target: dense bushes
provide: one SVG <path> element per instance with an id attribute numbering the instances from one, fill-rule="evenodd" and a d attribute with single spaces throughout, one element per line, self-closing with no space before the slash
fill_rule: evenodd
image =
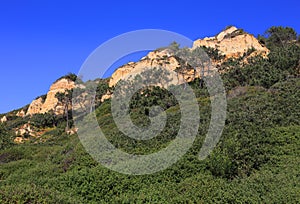
<path id="1" fill-rule="evenodd" d="M 211 155 L 204 161 L 198 160 L 198 153 L 209 122 L 208 110 L 210 106 L 206 99 L 200 99 L 201 125 L 197 138 L 193 147 L 180 161 L 164 171 L 152 175 L 138 176 L 123 175 L 109 170 L 97 163 L 87 154 L 76 136 L 67 136 L 60 132 L 49 132 L 49 134 L 62 134 L 54 140 L 49 140 L 42 144 L 26 144 L 0 151 L 0 157 L 6 158 L 0 169 L 0 176 L 2 184 L 0 188 L 0 202 L 7 202 L 29 201 L 33 202 L 69 202 L 73 203 L 114 202 L 203 202 L 207 203 L 246 202 L 295 202 L 300 199 L 298 193 L 300 185 L 297 181 L 297 174 L 300 163 L 299 158 L 299 133 L 300 129 L 299 112 L 299 88 L 300 79 L 291 79 L 272 86 L 270 90 L 249 87 L 243 95 L 235 96 L 229 100 L 228 113 L 225 130 L 221 140 Z M 111 123 L 110 107 L 108 103 L 103 103 L 96 111 L 101 127 L 113 144 L 127 152 L 144 153 L 150 153 L 167 145 L 170 138 L 160 137 L 150 142 L 138 143 L 127 139 L 118 133 Z M 176 113 L 180 110 L 174 107 L 166 111 L 170 117 L 165 131 L 172 130 L 172 124 L 179 122 L 181 116 Z M 132 119 L 138 123 L 139 116 L 135 115 Z"/>
<path id="2" fill-rule="evenodd" d="M 281 59 L 283 54 L 278 53 L 276 54 L 275 52 L 269 55 L 269 59 L 264 59 L 260 57 L 256 57 L 249 60 L 249 64 L 243 66 L 237 65 L 222 75 L 227 91 L 237 86 L 248 86 L 246 85 L 255 86 L 261 86 L 267 88 L 280 81 L 283 81 L 289 77 L 298 76 L 296 75 L 300 73 L 297 69 L 300 57 L 300 48 L 292 46 L 291 49 L 286 52 L 292 52 L 286 56 L 285 59 Z"/>
<path id="3" fill-rule="evenodd" d="M 53 127 L 57 125 L 58 121 L 58 117 L 53 114 L 49 113 L 46 113 L 42 114 L 34 114 L 30 119 L 30 123 L 33 125 L 38 128 Z"/>
<path id="4" fill-rule="evenodd" d="M 69 73 L 61 77 L 54 82 L 56 82 L 62 79 L 67 79 L 75 82 L 77 79 L 77 75 L 73 73 Z M 79 78 L 78 80 L 80 80 Z"/>
<path id="5" fill-rule="evenodd" d="M 0 150 L 7 148 L 9 148 L 11 146 L 12 142 L 12 136 L 4 125 L 0 123 Z"/>
<path id="6" fill-rule="evenodd" d="M 247 59 L 248 63 L 245 64 L 240 62 L 244 59 L 240 58 L 236 60 L 230 60 L 226 62 L 221 65 L 220 69 L 225 70 L 229 70 L 222 75 L 227 91 L 237 86 L 244 86 L 248 85 L 253 86 L 262 86 L 266 88 L 270 87 L 274 84 L 280 81 L 284 81 L 287 77 L 297 77 L 300 73 L 300 48 L 293 39 L 294 39 L 296 34 L 294 30 L 290 28 L 273 27 L 268 30 L 269 38 L 264 39 L 271 51 L 267 58 L 263 58 L 259 56 Z"/>

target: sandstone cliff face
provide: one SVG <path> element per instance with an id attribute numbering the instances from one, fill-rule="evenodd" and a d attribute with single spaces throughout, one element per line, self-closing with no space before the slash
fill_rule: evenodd
<path id="1" fill-rule="evenodd" d="M 232 26 L 226 29 L 214 37 L 212 37 L 196 40 L 191 49 L 194 49 L 200 46 L 204 46 L 218 49 L 225 56 L 225 60 L 232 58 L 237 58 L 242 56 L 250 49 L 254 49 L 256 50 L 249 55 L 252 56 L 259 55 L 266 56 L 270 52 L 267 48 L 260 44 L 258 40 L 254 36 Z M 142 72 L 146 68 L 161 67 L 173 71 L 181 66 L 177 58 L 171 55 L 167 49 L 163 50 L 157 50 L 150 53 L 137 62 L 131 62 L 118 68 L 113 74 L 109 82 L 109 86 L 112 87 L 116 85 L 119 80 L 124 79 L 130 75 L 134 75 Z M 59 92 L 65 92 L 65 90 L 69 90 L 75 87 L 75 83 L 73 81 L 63 78 L 53 84 L 47 94 L 45 101 L 41 98 L 34 100 L 30 105 L 26 114 L 26 115 L 30 115 L 38 113 L 45 113 L 53 110 L 55 114 L 62 114 L 64 109 L 63 105 L 59 103 L 55 95 Z M 191 81 L 196 77 L 200 77 L 200 73 L 192 69 L 185 71 L 183 75 L 178 74 L 171 83 L 182 83 L 185 81 Z M 101 101 L 110 98 L 111 94 L 108 93 L 102 97 Z M 223 62 L 221 61 L 213 61 L 214 66 Z"/>
<path id="2" fill-rule="evenodd" d="M 200 46 L 204 46 L 218 49 L 227 59 L 230 58 L 236 58 L 241 56 L 245 53 L 250 49 L 254 48 L 255 50 L 256 55 L 260 55 L 265 56 L 269 53 L 269 50 L 265 47 L 259 43 L 259 42 L 253 35 L 246 33 L 243 31 L 233 26 L 231 26 L 216 36 L 197 40 L 194 43 L 193 48 L 199 47 Z"/>
<path id="3" fill-rule="evenodd" d="M 63 78 L 51 85 L 49 92 L 47 94 L 45 101 L 41 98 L 41 97 L 33 101 L 32 102 L 29 107 L 27 112 L 26 115 L 29 115 L 41 113 L 45 113 L 50 111 L 53 110 L 55 114 L 63 114 L 63 108 L 61 104 L 59 104 L 58 99 L 55 97 L 56 93 L 64 93 L 66 89 L 67 90 L 70 90 L 75 87 L 75 82 L 72 81 L 68 79 Z"/>
<path id="4" fill-rule="evenodd" d="M 145 68 L 147 68 L 162 67 L 170 70 L 174 70 L 179 66 L 179 62 L 165 50 L 161 51 L 156 51 L 150 52 L 147 56 L 142 58 L 140 61 L 136 62 L 131 62 L 118 68 L 112 75 L 112 77 L 110 81 L 109 82 L 109 86 L 111 87 L 115 85 L 120 79 L 124 79 L 124 77 L 130 74 L 131 75 L 142 72 Z"/>
<path id="5" fill-rule="evenodd" d="M 260 44 L 258 40 L 254 36 L 243 31 L 233 26 L 231 26 L 220 33 L 216 36 L 197 40 L 194 43 L 192 49 L 202 46 L 214 48 L 218 49 L 222 55 L 225 55 L 225 60 L 231 58 L 237 58 L 242 56 L 250 49 L 256 49 L 250 56 L 263 55 L 261 56 L 266 57 L 269 52 L 267 48 Z M 168 69 L 173 71 L 180 66 L 179 62 L 177 61 L 175 57 L 170 55 L 166 49 L 161 51 L 154 51 L 149 53 L 148 55 L 137 62 L 131 62 L 117 69 L 113 74 L 109 82 L 110 87 L 116 85 L 119 80 L 124 78 L 129 75 L 133 75 L 142 71 L 145 67 L 149 68 L 156 67 L 160 67 Z M 186 82 L 192 80 L 195 74 L 195 77 L 200 77 L 200 73 L 194 73 L 190 70 L 187 74 L 186 72 L 184 78 Z M 222 63 L 221 61 L 213 61 L 213 64 L 216 65 Z M 183 81 L 180 78 L 179 81 Z M 105 96 L 108 98 L 110 96 Z"/>
<path id="6" fill-rule="evenodd" d="M 27 114 L 25 115 L 29 115 L 36 114 L 42 112 L 42 110 L 43 102 L 44 102 L 42 98 L 40 98 L 42 97 L 38 98 L 32 101 L 32 102 L 29 107 L 27 111 Z"/>

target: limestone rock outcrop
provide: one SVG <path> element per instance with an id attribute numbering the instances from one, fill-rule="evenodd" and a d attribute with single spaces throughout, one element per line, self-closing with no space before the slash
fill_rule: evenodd
<path id="1" fill-rule="evenodd" d="M 100 101 L 103 102 L 108 99 L 110 99 L 112 94 L 111 93 L 107 93 L 102 96 Z"/>
<path id="2" fill-rule="evenodd" d="M 109 86 L 111 87 L 115 85 L 121 79 L 122 79 L 129 74 L 132 75 L 142 72 L 145 68 L 147 68 L 162 67 L 170 70 L 174 70 L 179 66 L 179 62 L 177 61 L 175 57 L 169 55 L 168 51 L 167 50 L 164 50 L 160 51 L 156 51 L 150 52 L 147 56 L 143 57 L 140 61 L 136 62 L 131 62 L 118 68 L 112 75 L 111 79 L 109 82 Z"/>
<path id="3" fill-rule="evenodd" d="M 269 50 L 264 46 L 252 35 L 243 31 L 243 30 L 237 28 L 233 26 L 231 26 L 220 33 L 214 37 L 208 37 L 203 39 L 199 39 L 194 42 L 193 47 L 194 48 L 201 46 L 209 47 L 218 49 L 227 59 L 230 58 L 237 58 L 243 56 L 248 50 L 253 49 L 255 50 L 256 55 L 260 55 L 265 56 L 269 53 Z"/>
<path id="4" fill-rule="evenodd" d="M 250 50 L 253 49 L 253 52 L 248 56 L 255 56 L 260 55 L 266 57 L 269 51 L 264 45 L 260 44 L 258 40 L 252 35 L 245 32 L 244 31 L 233 26 L 230 26 L 220 33 L 214 37 L 210 37 L 202 39 L 196 40 L 193 45 L 192 49 L 202 46 L 214 48 L 219 50 L 221 55 L 225 55 L 225 59 L 218 61 L 212 61 L 213 65 L 221 64 L 225 60 L 232 58 L 237 58 L 242 56 Z M 109 86 L 111 87 L 117 84 L 118 81 L 125 78 L 129 75 L 133 75 L 141 72 L 145 68 L 160 67 L 168 69 L 173 71 L 180 66 L 179 62 L 177 61 L 175 57 L 169 54 L 167 49 L 163 50 L 159 50 L 151 52 L 146 56 L 137 62 L 131 62 L 118 68 L 113 74 L 109 82 Z M 200 77 L 200 74 L 190 71 L 189 73 L 185 73 L 184 79 L 187 81 L 194 79 L 194 77 Z M 105 96 L 108 98 L 110 96 Z"/>
<path id="5" fill-rule="evenodd" d="M 230 58 L 237 58 L 242 56 L 250 50 L 254 51 L 246 56 L 253 56 L 260 55 L 264 57 L 268 55 L 269 50 L 257 40 L 254 36 L 239 29 L 233 26 L 230 26 L 216 36 L 197 40 L 194 43 L 192 49 L 202 46 L 214 48 L 218 49 L 225 58 L 221 60 L 212 62 L 215 66 Z M 147 53 L 149 54 L 137 62 L 131 62 L 120 67 L 113 73 L 109 81 L 109 86 L 112 87 L 116 85 L 120 80 L 132 75 L 134 75 L 143 72 L 147 68 L 160 67 L 172 71 L 182 68 L 186 68 L 187 65 L 180 64 L 178 57 L 172 55 L 169 49 L 161 49 Z M 63 104 L 61 104 L 55 96 L 57 93 L 62 92 L 62 93 L 75 87 L 75 82 L 67 78 L 63 78 L 52 84 L 46 96 L 38 98 L 31 103 L 26 114 L 29 115 L 40 113 L 45 113 L 53 110 L 55 114 L 63 114 L 64 108 Z M 202 75 L 201 73 L 192 69 L 182 69 L 184 73 L 177 74 L 177 76 L 172 78 L 172 83 L 182 83 L 193 80 L 193 79 L 201 76 L 211 70 L 211 66 L 210 68 L 204 68 Z M 111 98 L 111 93 L 107 93 L 102 97 L 101 101 Z M 19 113 L 20 117 L 24 113 Z"/>
<path id="6" fill-rule="evenodd" d="M 16 113 L 16 116 L 21 117 L 25 117 L 26 114 L 24 110 L 23 109 L 19 111 Z"/>
<path id="7" fill-rule="evenodd" d="M 44 101 L 41 97 L 38 98 L 32 101 L 27 111 L 26 115 L 30 115 L 40 113 L 42 112 L 42 108 Z"/>
<path id="8" fill-rule="evenodd" d="M 7 118 L 8 117 L 4 116 L 0 119 L 1 123 L 7 122 Z"/>
<path id="9" fill-rule="evenodd" d="M 15 134 L 20 137 L 29 136 L 35 137 L 36 135 L 33 129 L 32 129 L 30 124 L 28 123 L 25 124 L 21 126 L 22 127 L 16 129 Z"/>
<path id="10" fill-rule="evenodd" d="M 33 100 L 29 107 L 27 112 L 26 115 L 29 115 L 41 113 L 46 113 L 52 110 L 56 114 L 63 114 L 63 105 L 59 103 L 58 99 L 55 97 L 56 93 L 63 93 L 67 90 L 72 90 L 75 86 L 75 82 L 69 79 L 63 78 L 52 84 L 49 91 L 46 96 L 46 97 L 45 101 L 42 97 L 40 97 L 35 100 Z"/>

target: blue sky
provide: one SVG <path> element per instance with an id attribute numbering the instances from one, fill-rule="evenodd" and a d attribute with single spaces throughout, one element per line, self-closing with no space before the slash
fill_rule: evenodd
<path id="1" fill-rule="evenodd" d="M 299 22 L 300 16 L 300 4 L 297 0 L 285 1 L 196 1 L 185 0 L 181 1 L 159 1 L 155 0 L 149 1 L 112 1 L 25 1 L 10 0 L 12 1 L 1 1 L 0 6 L 0 59 L 1 65 L 0 114 L 23 106 L 29 103 L 38 96 L 46 93 L 54 80 L 70 72 L 78 73 L 81 66 L 90 53 L 105 41 L 123 33 L 139 29 L 162 29 L 176 32 L 194 40 L 198 38 L 215 35 L 228 25 L 234 25 L 256 35 L 261 34 L 267 29 L 274 25 L 291 26 L 300 34 L 300 26 Z M 140 56 L 135 54 L 134 58 Z"/>

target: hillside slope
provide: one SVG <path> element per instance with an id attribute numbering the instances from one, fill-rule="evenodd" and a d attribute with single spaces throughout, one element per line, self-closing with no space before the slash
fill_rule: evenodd
<path id="1" fill-rule="evenodd" d="M 121 202 L 158 202 L 171 203 L 184 202 L 227 203 L 239 201 L 253 203 L 261 202 L 268 203 L 273 202 L 296 203 L 299 199 L 300 181 L 298 170 L 300 163 L 299 155 L 300 135 L 300 111 L 298 106 L 300 97 L 300 79 L 295 79 L 276 84 L 268 90 L 256 87 L 248 87 L 242 95 L 232 97 L 229 101 L 227 124 L 221 141 L 210 157 L 203 161 L 199 161 L 197 157 L 209 120 L 209 100 L 200 98 L 202 123 L 195 143 L 191 150 L 176 164 L 164 171 L 149 176 L 131 176 L 119 174 L 105 168 L 93 160 L 85 151 L 77 137 L 64 134 L 62 129 L 48 132 L 45 137 L 52 136 L 46 142 L 39 144 L 32 143 L 14 146 L 8 149 L 0 151 L 0 199 L 1 203 L 14 202 L 24 202 L 79 203 L 100 202 L 104 203 Z M 103 103 L 96 111 L 97 117 L 103 129 L 112 143 L 127 152 L 148 153 L 155 151 L 164 147 L 170 140 L 167 133 L 170 129 L 154 140 L 138 143 L 125 137 L 118 131 L 113 122 L 110 113 L 110 107 L 108 103 Z M 166 127 L 177 126 L 180 119 L 178 108 L 174 107 L 166 111 L 171 118 Z M 133 119 L 138 124 L 143 123 L 138 112 L 133 112 Z"/>

